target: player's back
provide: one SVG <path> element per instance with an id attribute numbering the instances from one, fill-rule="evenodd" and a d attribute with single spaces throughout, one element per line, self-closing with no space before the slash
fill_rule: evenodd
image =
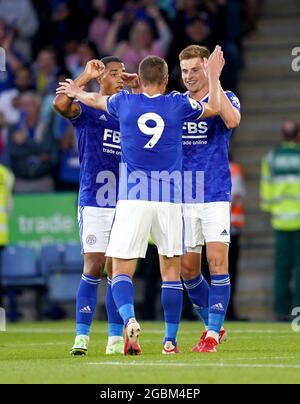
<path id="1" fill-rule="evenodd" d="M 125 103 L 125 108 L 123 107 L 120 114 L 120 126 L 123 130 L 123 135 L 121 140 L 121 144 L 123 153 L 123 159 L 131 168 L 136 170 L 140 169 L 148 171 L 155 170 L 165 170 L 169 171 L 181 169 L 182 149 L 180 135 L 181 131 L 180 126 L 183 120 L 182 105 L 178 103 L 175 95 L 166 95 L 149 96 L 145 94 L 132 95 L 128 94 Z"/>
<path id="2" fill-rule="evenodd" d="M 182 159 L 182 144 L 181 135 L 183 122 L 190 113 L 195 117 L 200 115 L 203 108 L 196 103 L 191 103 L 187 97 L 178 93 L 173 93 L 166 95 L 159 94 L 152 96 L 145 94 L 131 94 L 126 92 L 122 92 L 112 97 L 108 101 L 108 111 L 118 117 L 120 124 L 121 138 L 122 160 L 127 166 L 127 174 L 133 176 L 143 172 L 150 182 L 148 184 L 155 182 L 157 172 L 165 172 L 165 177 L 160 181 L 163 183 L 171 180 L 172 184 L 168 184 L 171 188 L 171 194 L 178 191 L 180 195 L 181 181 Z M 139 199 L 157 200 L 157 198 L 152 199 L 148 193 L 148 197 L 143 196 Z M 125 199 L 120 188 L 119 197 Z M 124 177 L 121 173 L 121 183 L 124 184 Z M 160 195 L 159 200 L 163 200 Z"/>

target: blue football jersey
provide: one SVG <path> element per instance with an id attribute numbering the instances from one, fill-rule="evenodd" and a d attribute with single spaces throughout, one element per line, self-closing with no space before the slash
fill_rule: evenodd
<path id="1" fill-rule="evenodd" d="M 108 112 L 120 122 L 122 158 L 122 167 L 120 174 L 119 199 L 135 199 L 155 201 L 181 202 L 182 139 L 182 127 L 185 120 L 194 120 L 200 117 L 203 112 L 202 105 L 182 94 L 176 92 L 166 95 L 160 95 L 150 96 L 146 94 L 130 94 L 125 90 L 108 98 L 107 103 Z"/>
<path id="2" fill-rule="evenodd" d="M 202 119 L 197 121 L 193 120 L 185 120 L 183 127 L 183 134 L 182 138 L 183 144 L 183 170 L 197 172 L 203 171 L 204 175 L 204 202 L 231 201 L 231 178 L 228 157 L 228 153 L 229 141 L 232 133 L 232 129 L 228 129 L 220 116 L 210 118 Z M 226 95 L 234 107 L 240 110 L 240 103 L 235 94 L 230 91 L 226 91 Z M 203 202 L 194 197 L 193 201 L 184 199 L 184 202 L 193 203 Z M 200 101 L 207 102 L 208 96 Z M 195 189 L 192 195 L 196 195 Z"/>
<path id="3" fill-rule="evenodd" d="M 75 128 L 78 146 L 80 165 L 80 185 L 78 202 L 79 206 L 85 206 L 113 208 L 116 206 L 119 175 L 119 165 L 121 157 L 120 135 L 119 122 L 106 112 L 101 110 L 89 107 L 80 102 L 81 114 L 70 120 Z"/>

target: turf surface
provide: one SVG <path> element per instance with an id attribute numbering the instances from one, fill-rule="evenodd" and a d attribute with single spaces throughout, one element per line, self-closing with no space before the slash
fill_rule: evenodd
<path id="1" fill-rule="evenodd" d="M 200 335 L 200 326 L 194 322 L 183 322 L 180 328 L 179 337 L 180 355 L 161 355 L 161 343 L 163 336 L 163 322 L 141 322 L 142 330 L 140 341 L 143 353 L 140 357 L 108 356 L 104 354 L 106 343 L 106 323 L 97 322 L 93 324 L 88 355 L 84 357 L 71 357 L 69 352 L 74 340 L 74 323 L 69 321 L 62 322 L 48 322 L 8 324 L 6 332 L 0 332 L 0 383 L 90 383 L 105 384 L 128 383 L 201 383 L 300 383 L 300 332 L 292 332 L 290 324 L 270 323 L 226 323 L 229 336 L 228 341 L 219 346 L 218 353 L 199 354 L 190 352 L 191 347 L 196 343 Z"/>

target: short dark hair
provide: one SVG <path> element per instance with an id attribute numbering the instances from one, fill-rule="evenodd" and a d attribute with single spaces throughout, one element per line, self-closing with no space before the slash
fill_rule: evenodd
<path id="1" fill-rule="evenodd" d="M 168 74 L 168 66 L 165 60 L 159 57 L 155 56 L 148 56 L 142 60 L 139 65 L 139 75 L 141 79 L 142 84 L 146 85 L 157 84 L 161 84 Z"/>
<path id="2" fill-rule="evenodd" d="M 110 63 L 114 62 L 119 63 L 123 63 L 123 62 L 119 57 L 113 56 L 106 56 L 101 59 L 101 62 L 106 66 Z"/>

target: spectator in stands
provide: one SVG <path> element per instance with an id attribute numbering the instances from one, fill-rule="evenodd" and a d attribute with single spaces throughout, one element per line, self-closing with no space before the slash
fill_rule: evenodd
<path id="1" fill-rule="evenodd" d="M 14 125 L 9 129 L 8 138 L 8 152 L 11 162 L 12 169 L 16 177 L 15 192 L 50 192 L 54 190 L 53 172 L 56 161 L 56 145 L 50 125 L 46 125 L 40 118 L 40 113 L 41 99 L 37 94 L 30 92 L 23 94 L 20 99 L 21 118 L 18 124 Z"/>
<path id="2" fill-rule="evenodd" d="M 14 183 L 14 177 L 12 173 L 8 168 L 1 164 L 0 165 L 0 307 L 3 307 L 2 296 L 3 296 L 1 284 L 1 256 L 3 248 L 7 245 L 9 241 L 8 226 L 8 220 L 9 212 L 11 207 L 12 191 Z"/>
<path id="3" fill-rule="evenodd" d="M 79 44 L 77 52 L 78 58 L 73 57 L 72 59 L 70 58 L 66 59 L 71 63 L 66 64 L 67 69 L 71 72 L 73 78 L 77 77 L 83 72 L 88 61 L 95 59 L 98 59 L 98 54 L 97 49 L 94 43 L 88 40 L 84 40 Z M 98 92 L 99 88 L 98 84 L 94 79 L 88 83 L 85 89 L 87 91 Z"/>
<path id="4" fill-rule="evenodd" d="M 46 48 L 48 49 L 43 49 L 39 52 L 35 63 L 33 67 L 35 79 L 35 86 L 38 93 L 42 96 L 52 93 L 52 95 L 55 91 L 57 80 L 57 75 L 58 69 L 56 57 L 54 50 L 51 48 Z"/>
<path id="5" fill-rule="evenodd" d="M 70 15 L 71 11 L 67 0 L 52 0 L 51 3 L 52 8 L 51 13 L 51 23 L 52 33 L 51 38 L 55 48 L 61 50 L 62 48 L 62 44 L 69 38 L 71 27 Z"/>
<path id="6" fill-rule="evenodd" d="M 272 225 L 275 231 L 275 270 L 274 279 L 275 305 L 274 307 L 277 320 L 285 321 L 291 319 L 291 311 L 293 307 L 300 307 L 300 189 L 300 161 L 299 126 L 296 121 L 289 119 L 283 122 L 282 131 L 282 136 L 283 140 L 282 144 L 270 152 L 263 158 L 261 168 L 261 209 L 270 213 L 272 218 Z M 293 291 L 291 288 L 291 282 L 294 278 Z"/>
<path id="7" fill-rule="evenodd" d="M 72 38 L 70 39 L 64 43 L 64 56 L 63 58 L 65 67 L 70 71 L 76 66 L 80 63 L 80 58 L 78 50 L 79 46 L 79 42 L 76 38 Z M 71 76 L 71 72 L 70 74 L 69 78 Z"/>
<path id="8" fill-rule="evenodd" d="M 128 39 L 130 30 L 134 23 L 137 19 L 138 4 L 131 0 L 126 0 L 122 6 L 115 4 L 115 7 L 113 7 L 113 10 L 118 10 L 112 14 L 111 23 L 104 42 L 104 52 L 108 54 L 114 53 L 114 48 L 116 45 L 118 43 Z M 109 8 L 111 8 L 111 2 L 108 3 Z"/>
<path id="9" fill-rule="evenodd" d="M 206 19 L 200 16 L 198 16 L 187 20 L 185 26 L 185 31 L 184 29 L 185 37 L 183 47 L 187 46 L 191 43 L 198 45 L 205 46 L 211 48 L 212 46 L 210 39 L 211 32 Z"/>
<path id="10" fill-rule="evenodd" d="M 53 102 L 54 94 L 50 94 L 43 98 L 40 115 L 40 119 L 50 130 L 58 146 L 58 163 L 55 177 L 56 189 L 60 191 L 78 191 L 79 177 L 79 158 L 76 138 L 74 132 L 73 127 L 69 121 L 64 118 L 59 114 L 57 114 L 53 108 Z M 61 71 L 57 80 L 59 82 L 63 81 L 70 77 L 70 72 L 66 71 Z"/>
<path id="11" fill-rule="evenodd" d="M 15 51 L 14 44 L 14 34 L 12 29 L 8 27 L 4 19 L 0 16 L 0 47 L 5 50 L 5 63 L 6 71 L 0 71 L 0 93 L 5 90 L 13 88 L 14 84 L 14 78 L 15 72 L 23 66 L 22 60 L 19 54 Z"/>
<path id="12" fill-rule="evenodd" d="M 138 65 L 143 58 L 149 55 L 154 55 L 162 57 L 166 57 L 172 37 L 172 33 L 158 9 L 154 7 L 147 8 L 147 15 L 154 21 L 158 34 L 158 39 L 155 41 L 151 23 L 146 18 L 138 20 L 133 24 L 129 34 L 129 40 L 122 41 L 118 45 L 117 42 L 118 32 L 126 15 L 124 13 L 118 14 L 118 18 L 116 18 L 108 34 L 108 40 L 106 43 L 106 49 L 110 48 L 112 53 L 121 58 L 124 62 L 129 72 L 136 72 L 138 69 Z"/>
<path id="13" fill-rule="evenodd" d="M 171 71 L 171 85 L 172 89 L 178 89 L 178 83 L 181 77 L 181 72 L 179 64 L 177 62 L 178 57 L 177 56 L 181 50 L 191 44 L 207 47 L 209 49 L 213 49 L 211 38 L 211 33 L 207 21 L 204 17 L 203 15 L 198 14 L 190 18 L 184 17 L 182 22 L 184 23 L 183 29 L 180 33 L 180 36 L 173 41 L 168 60 L 169 63 L 175 67 Z"/>
<path id="14" fill-rule="evenodd" d="M 102 56 L 105 52 L 104 45 L 104 38 L 106 38 L 108 32 L 110 27 L 110 21 L 106 18 L 107 6 L 107 0 L 93 0 L 93 4 L 94 8 L 97 13 L 92 22 L 89 28 L 89 32 L 88 36 L 91 41 L 94 42 L 97 47 L 98 54 Z"/>
<path id="15" fill-rule="evenodd" d="M 20 95 L 25 92 L 33 89 L 33 80 L 31 71 L 26 67 L 20 67 L 16 72 L 14 82 L 14 88 L 12 88 L 2 92 L 0 95 L 0 111 L 3 115 L 3 125 L 6 126 L 10 125 L 15 124 L 20 120 Z"/>
<path id="16" fill-rule="evenodd" d="M 31 41 L 37 31 L 39 23 L 37 17 L 35 10 L 30 0 L 1 0 L 0 9 L 0 15 L 5 21 L 11 30 L 12 29 L 15 36 L 15 40 L 14 45 L 18 52 L 20 52 L 24 59 L 29 62 L 31 58 Z"/>
<path id="17" fill-rule="evenodd" d="M 180 0 L 182 1 L 178 1 L 178 9 L 176 19 L 176 24 L 178 24 L 182 26 L 184 26 L 186 20 L 194 17 L 198 17 L 200 12 L 204 12 L 203 6 L 203 2 L 200 0 Z"/>

